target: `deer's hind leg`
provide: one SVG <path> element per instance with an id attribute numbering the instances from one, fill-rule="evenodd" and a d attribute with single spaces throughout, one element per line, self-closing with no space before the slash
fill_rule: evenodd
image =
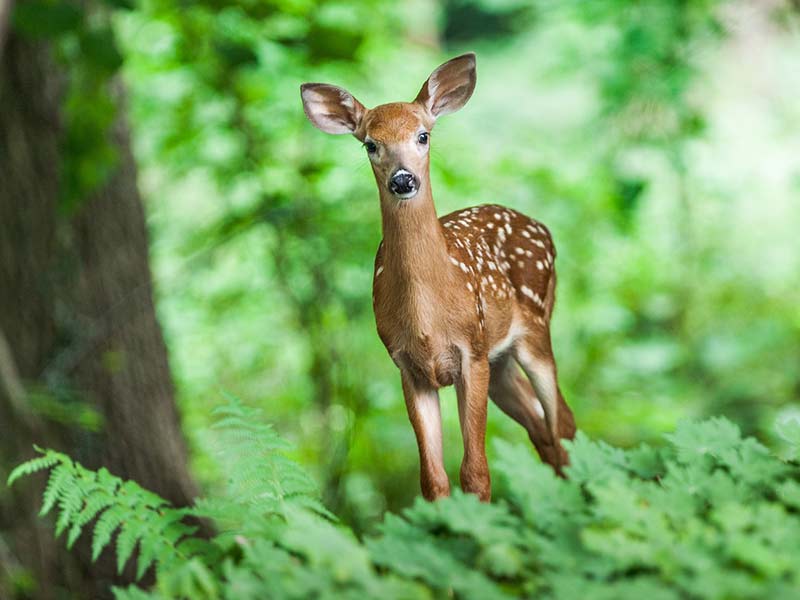
<path id="1" fill-rule="evenodd" d="M 552 350 L 549 329 L 546 325 L 531 331 L 517 341 L 514 348 L 514 354 L 517 361 L 527 376 L 543 408 L 551 442 L 555 446 L 558 459 L 556 470 L 560 473 L 562 467 L 568 465 L 568 457 L 559 440 L 573 438 L 575 433 L 574 416 L 565 401 L 558 385 L 556 365 Z"/>
<path id="2" fill-rule="evenodd" d="M 553 439 L 545 421 L 543 408 L 530 383 L 520 370 L 514 358 L 507 354 L 492 362 L 489 392 L 491 398 L 500 409 L 517 422 L 527 431 L 529 438 L 543 461 L 558 470 L 560 462 L 557 446 L 553 444 Z"/>

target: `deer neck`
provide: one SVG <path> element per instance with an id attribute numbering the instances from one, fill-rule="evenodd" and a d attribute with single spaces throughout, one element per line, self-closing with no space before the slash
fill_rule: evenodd
<path id="1" fill-rule="evenodd" d="M 431 289 L 440 288 L 449 278 L 449 257 L 446 240 L 440 223 L 437 216 L 430 188 L 430 182 L 426 177 L 417 196 L 409 200 L 399 200 L 387 191 L 380 190 L 382 216 L 384 267 L 393 283 L 405 291 L 410 291 L 421 286 Z"/>

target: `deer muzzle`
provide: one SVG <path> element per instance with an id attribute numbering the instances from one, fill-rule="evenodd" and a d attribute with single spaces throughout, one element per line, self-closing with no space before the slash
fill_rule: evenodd
<path id="1" fill-rule="evenodd" d="M 419 189 L 419 179 L 407 170 L 400 168 L 390 178 L 388 186 L 390 191 L 399 198 L 406 199 L 413 197 Z"/>

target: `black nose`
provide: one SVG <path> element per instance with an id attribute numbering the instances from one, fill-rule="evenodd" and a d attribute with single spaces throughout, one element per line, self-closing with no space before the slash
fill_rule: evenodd
<path id="1" fill-rule="evenodd" d="M 392 193 L 399 195 L 403 195 L 408 194 L 414 191 L 418 188 L 418 180 L 413 174 L 403 169 L 399 169 L 391 178 L 389 184 L 389 188 Z"/>

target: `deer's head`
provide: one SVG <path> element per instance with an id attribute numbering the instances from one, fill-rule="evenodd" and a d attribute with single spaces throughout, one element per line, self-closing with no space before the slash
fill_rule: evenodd
<path id="1" fill-rule="evenodd" d="M 326 84 L 306 83 L 300 87 L 305 112 L 311 122 L 322 131 L 333 134 L 352 134 L 364 144 L 379 188 L 402 200 L 412 199 L 428 183 L 430 134 L 437 119 L 463 107 L 472 95 L 476 81 L 475 54 L 468 53 L 449 60 L 434 71 L 423 85 L 414 102 L 387 103 L 368 110 L 351 94 L 342 88 Z"/>

